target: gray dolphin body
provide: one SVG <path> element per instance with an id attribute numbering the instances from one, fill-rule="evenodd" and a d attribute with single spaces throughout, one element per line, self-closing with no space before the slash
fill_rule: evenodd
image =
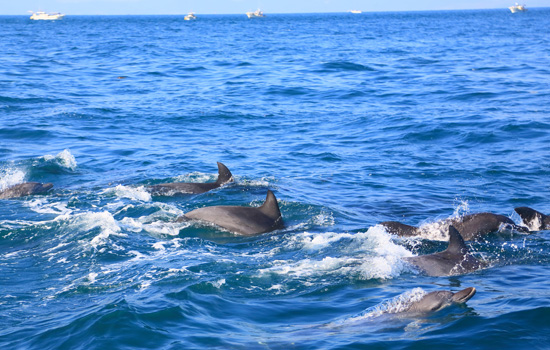
<path id="1" fill-rule="evenodd" d="M 550 230 L 550 216 L 541 213 L 531 208 L 527 207 L 518 207 L 514 209 L 520 216 L 524 224 L 534 231 L 545 230 Z"/>
<path id="2" fill-rule="evenodd" d="M 6 189 L 0 192 L 0 199 L 6 199 L 26 196 L 31 195 L 40 194 L 48 191 L 53 187 L 53 183 L 44 183 L 46 184 L 35 182 L 27 182 L 25 183 L 21 183 Z"/>
<path id="3" fill-rule="evenodd" d="M 481 264 L 474 256 L 469 253 L 469 250 L 459 232 L 453 226 L 449 226 L 449 243 L 448 248 L 444 251 L 432 254 L 403 258 L 407 261 L 429 276 L 440 276 L 459 275 L 474 271 L 481 268 Z"/>
<path id="4" fill-rule="evenodd" d="M 407 313 L 422 313 L 435 312 L 453 304 L 463 304 L 473 297 L 477 290 L 473 287 L 469 287 L 455 293 L 448 291 L 436 291 L 428 293 L 422 297 L 422 299 L 411 304 L 404 312 Z"/>
<path id="5" fill-rule="evenodd" d="M 276 198 L 269 189 L 263 206 L 257 207 L 225 206 L 215 206 L 199 208 L 185 214 L 176 221 L 182 222 L 189 219 L 209 222 L 219 226 L 227 230 L 243 235 L 250 236 L 268 232 L 285 227 L 282 218 Z"/>
<path id="6" fill-rule="evenodd" d="M 509 218 L 505 216 L 491 213 L 484 212 L 473 214 L 465 215 L 461 217 L 442 220 L 436 224 L 439 229 L 443 230 L 447 230 L 449 226 L 454 226 L 466 241 L 473 240 L 489 233 L 495 232 L 504 227 L 505 229 L 514 230 L 521 232 L 528 232 L 525 228 L 517 225 Z M 422 228 L 408 225 L 393 221 L 381 222 L 386 228 L 389 233 L 407 237 L 421 235 Z"/>
<path id="7" fill-rule="evenodd" d="M 225 184 L 233 181 L 233 177 L 230 171 L 224 164 L 217 162 L 218 168 L 218 178 L 216 182 L 208 183 L 166 183 L 149 186 L 148 190 L 152 195 L 159 196 L 167 196 L 187 194 L 197 194 L 206 192 L 219 187 Z"/>

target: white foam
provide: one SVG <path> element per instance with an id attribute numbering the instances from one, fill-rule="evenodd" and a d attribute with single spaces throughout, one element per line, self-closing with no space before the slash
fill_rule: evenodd
<path id="1" fill-rule="evenodd" d="M 259 271 L 260 275 L 272 273 L 291 276 L 300 278 L 330 274 L 363 279 L 388 279 L 396 277 L 405 271 L 410 271 L 410 266 L 403 261 L 402 257 L 409 257 L 413 254 L 402 246 L 395 244 L 388 233 L 380 225 L 371 228 L 366 232 L 360 232 L 355 234 L 345 233 L 325 233 L 315 234 L 307 233 L 299 234 L 289 240 L 289 248 L 298 248 L 310 252 L 320 252 L 324 249 L 330 247 L 339 251 L 332 253 L 338 257 L 328 256 L 319 259 L 307 258 L 299 261 L 275 260 L 272 266 Z M 344 244 L 336 244 L 343 240 L 350 240 Z"/>
<path id="2" fill-rule="evenodd" d="M 96 249 L 100 246 L 107 244 L 110 236 L 126 237 L 127 235 L 120 232 L 121 230 L 113 216 L 107 210 L 102 212 L 88 212 L 76 214 L 66 214 L 60 215 L 53 220 L 56 221 L 68 221 L 70 227 L 73 225 L 78 227 L 79 231 L 89 231 L 95 228 L 100 228 L 100 233 L 89 242 L 85 243 L 87 245 L 91 248 Z M 117 249 L 123 249 L 115 245 L 111 246 Z"/>
<path id="3" fill-rule="evenodd" d="M 49 155 L 45 155 L 41 158 L 49 162 L 53 162 L 62 167 L 73 171 L 76 169 L 77 165 L 76 159 L 75 158 L 71 153 L 69 149 L 66 149 L 61 152 L 56 155 L 57 156 Z"/>
<path id="4" fill-rule="evenodd" d="M 0 191 L 18 184 L 25 181 L 26 174 L 22 170 L 11 168 L 5 169 L 0 169 Z"/>
<path id="5" fill-rule="evenodd" d="M 134 187 L 126 186 L 122 185 L 118 185 L 113 188 L 108 188 L 101 193 L 109 194 L 113 194 L 120 198 L 128 198 L 134 200 L 148 202 L 152 200 L 151 194 L 146 190 L 144 186 Z"/>
<path id="6" fill-rule="evenodd" d="M 333 243 L 339 241 L 343 239 L 351 239 L 354 235 L 347 233 L 339 233 L 331 232 L 321 233 L 317 233 L 303 232 L 290 237 L 290 242 L 297 247 L 305 250 L 312 251 L 318 251 L 323 249 L 329 246 Z"/>
<path id="7" fill-rule="evenodd" d="M 263 177 L 263 178 L 255 180 L 247 180 L 243 179 L 238 181 L 239 183 L 248 187 L 269 187 L 272 183 L 276 182 L 275 178 L 271 177 Z"/>
<path id="8" fill-rule="evenodd" d="M 221 279 L 214 281 L 207 282 L 209 283 L 216 288 L 222 288 L 220 287 L 226 283 L 226 280 L 222 278 L 223 279 Z"/>
<path id="9" fill-rule="evenodd" d="M 168 209 L 168 214 L 164 210 L 147 216 L 136 218 L 132 218 L 126 217 L 121 220 L 121 224 L 124 229 L 127 230 L 138 233 L 144 231 L 157 236 L 162 236 L 166 235 L 171 236 L 177 236 L 183 228 L 190 226 L 191 222 L 165 222 L 166 217 L 173 217 L 181 216 L 181 210 L 167 206 L 163 206 Z"/>
<path id="10" fill-rule="evenodd" d="M 58 202 L 50 203 L 48 198 L 36 198 L 25 202 L 25 205 L 35 212 L 45 214 L 51 214 L 66 215 L 72 213 L 71 209 L 67 208 L 67 203 Z"/>
<path id="11" fill-rule="evenodd" d="M 198 172 L 194 172 L 188 174 L 176 176 L 173 182 L 178 182 L 199 183 L 203 183 L 215 181 L 217 178 L 217 173 L 216 175 Z"/>
<path id="12" fill-rule="evenodd" d="M 98 273 L 96 273 L 92 272 L 88 274 L 87 278 L 90 284 L 94 283 L 95 282 L 98 275 Z"/>

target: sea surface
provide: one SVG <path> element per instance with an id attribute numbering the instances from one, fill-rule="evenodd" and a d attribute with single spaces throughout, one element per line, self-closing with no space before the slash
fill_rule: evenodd
<path id="1" fill-rule="evenodd" d="M 0 201 L 0 349 L 431 349 L 550 349 L 550 230 L 524 234 L 504 230 L 467 245 L 488 267 L 466 275 L 428 278 L 401 258 L 440 251 L 446 248 L 446 236 L 429 230 L 420 238 L 404 239 L 390 235 L 377 223 L 390 220 L 426 227 L 441 219 L 485 211 L 504 215 L 519 223 L 514 207 L 529 206 L 550 215 L 550 8 L 534 8 L 512 15 L 507 9 L 474 11 L 312 14 L 268 14 L 264 19 L 250 20 L 244 15 L 198 15 L 197 21 L 184 21 L 183 16 L 69 16 L 59 21 L 30 21 L 27 16 L 0 16 L 0 190 L 24 181 L 52 182 L 55 188 L 48 194 Z M 260 206 L 270 188 L 277 197 L 286 226 L 283 230 L 246 238 L 209 225 L 192 222 L 176 223 L 176 218 L 195 208 L 216 205 Z M 472 286 L 478 292 L 467 304 L 413 316 L 400 313 L 408 302 L 429 291 L 458 290 Z M 209 182 L 217 179 L 217 160 L 227 165 L 236 182 L 204 194 L 153 198 L 145 187 L 164 182 Z"/>

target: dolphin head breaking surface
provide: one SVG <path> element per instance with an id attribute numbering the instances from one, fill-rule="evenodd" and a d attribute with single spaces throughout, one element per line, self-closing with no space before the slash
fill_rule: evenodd
<path id="1" fill-rule="evenodd" d="M 263 206 L 257 207 L 225 206 L 215 206 L 199 208 L 185 214 L 177 221 L 196 220 L 212 223 L 225 229 L 240 234 L 250 236 L 268 232 L 283 228 L 284 225 L 279 207 L 275 196 L 269 189 Z"/>
<path id="2" fill-rule="evenodd" d="M 435 312 L 453 304 L 463 304 L 473 297 L 477 290 L 473 287 L 469 287 L 458 292 L 454 293 L 450 291 L 436 291 L 428 293 L 419 300 L 411 304 L 405 311 L 408 313 L 420 313 Z"/>
<path id="3" fill-rule="evenodd" d="M 518 207 L 513 209 L 518 213 L 522 220 L 525 225 L 529 227 L 532 231 L 546 230 L 550 229 L 550 216 L 548 216 L 528 207 Z"/>
<path id="4" fill-rule="evenodd" d="M 474 256 L 469 253 L 469 250 L 459 232 L 453 226 L 449 226 L 449 243 L 448 248 L 444 251 L 432 254 L 404 258 L 407 261 L 429 276 L 440 276 L 459 275 L 474 271 L 481 268 L 481 264 Z"/>
<path id="5" fill-rule="evenodd" d="M 44 183 L 46 184 L 35 182 L 27 182 L 25 183 L 21 183 L 6 189 L 0 192 L 0 199 L 6 199 L 38 194 L 45 193 L 53 187 L 53 183 Z"/>
<path id="6" fill-rule="evenodd" d="M 218 177 L 216 181 L 211 183 L 164 183 L 151 186 L 148 187 L 148 191 L 155 196 L 169 196 L 187 194 L 200 194 L 222 186 L 227 183 L 234 181 L 231 173 L 225 165 L 217 161 L 218 169 Z"/>

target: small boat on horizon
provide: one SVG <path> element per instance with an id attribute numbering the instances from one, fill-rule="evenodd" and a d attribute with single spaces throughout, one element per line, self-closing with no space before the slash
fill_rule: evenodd
<path id="1" fill-rule="evenodd" d="M 527 7 L 526 9 L 525 4 L 524 5 L 520 5 L 517 3 L 515 3 L 515 6 L 510 6 L 509 9 L 512 13 L 520 12 L 524 12 L 527 11 Z"/>
<path id="2" fill-rule="evenodd" d="M 353 14 L 360 14 L 363 12 L 360 10 L 350 10 L 349 12 Z"/>
<path id="3" fill-rule="evenodd" d="M 261 10 L 259 9 L 253 12 L 246 12 L 246 14 L 248 17 L 249 18 L 258 18 L 265 17 L 265 16 Z"/>
<path id="4" fill-rule="evenodd" d="M 62 19 L 65 15 L 66 14 L 56 13 L 47 13 L 43 11 L 33 12 L 35 11 L 28 11 L 33 14 L 30 17 L 31 20 L 55 20 Z"/>
<path id="5" fill-rule="evenodd" d="M 184 18 L 184 20 L 196 20 L 197 18 L 193 12 L 189 12 L 188 15 L 187 14 Z"/>

